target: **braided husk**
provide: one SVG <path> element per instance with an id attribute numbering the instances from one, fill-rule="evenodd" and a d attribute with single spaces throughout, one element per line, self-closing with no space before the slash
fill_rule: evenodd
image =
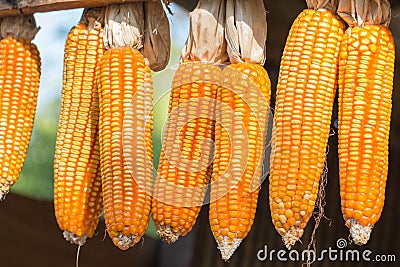
<path id="1" fill-rule="evenodd" d="M 227 42 L 227 50 L 229 57 L 231 63 L 236 63 L 243 62 L 259 64 L 263 65 L 266 59 L 266 44 L 267 30 L 266 11 L 264 5 L 263 0 L 227 0 L 226 9 L 226 20 L 225 35 Z"/>
<path id="2" fill-rule="evenodd" d="M 356 26 L 373 25 L 383 25 L 388 27 L 391 17 L 391 9 L 389 0 L 340 0 L 337 13 L 348 25 L 352 27 Z"/>
<path id="3" fill-rule="evenodd" d="M 16 38 L 20 38 L 28 40 L 33 40 L 39 30 L 39 29 L 36 25 L 35 19 L 33 15 L 19 15 L 15 16 L 11 16 L 0 19 L 0 38 L 3 39 L 8 36 L 12 36 Z"/>
<path id="4" fill-rule="evenodd" d="M 199 1 L 196 7 L 190 14 L 190 27 L 188 39 L 182 51 L 182 60 L 199 61 L 213 63 L 227 63 L 228 59 L 228 55 L 226 51 L 226 41 L 224 36 L 225 18 L 225 0 L 199 0 Z"/>

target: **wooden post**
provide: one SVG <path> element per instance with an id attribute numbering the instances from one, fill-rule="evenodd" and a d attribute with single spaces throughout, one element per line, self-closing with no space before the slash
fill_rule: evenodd
<path id="1" fill-rule="evenodd" d="M 92 7 L 103 6 L 113 4 L 119 4 L 123 3 L 144 1 L 146 0 L 10 0 L 0 0 L 0 17 L 10 16 L 14 15 L 23 14 L 32 14 L 38 12 L 44 12 L 62 10 L 77 8 L 87 8 Z"/>

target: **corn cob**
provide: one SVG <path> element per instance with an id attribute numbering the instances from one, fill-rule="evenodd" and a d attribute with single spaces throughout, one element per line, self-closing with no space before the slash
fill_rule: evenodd
<path id="1" fill-rule="evenodd" d="M 103 186 L 103 201 L 107 230 L 115 245 L 125 250 L 138 242 L 144 234 L 148 225 L 151 199 L 150 195 L 153 176 L 152 161 L 152 142 L 151 138 L 152 124 L 152 95 L 151 90 L 152 86 L 150 68 L 146 65 L 145 60 L 139 51 L 130 47 L 108 49 L 101 59 L 99 83 L 100 115 L 99 127 L 101 159 L 100 161 Z"/>
<path id="2" fill-rule="evenodd" d="M 218 66 L 205 63 L 189 61 L 180 65 L 173 79 L 169 108 L 169 114 L 164 137 L 157 177 L 154 188 L 154 196 L 152 204 L 152 216 L 160 236 L 163 240 L 169 243 L 175 242 L 179 236 L 185 236 L 193 227 L 203 202 L 205 192 L 211 175 L 212 147 L 211 142 L 203 142 L 209 140 L 213 140 L 214 130 L 214 124 L 213 120 L 215 95 L 221 75 L 221 70 Z"/>
<path id="3" fill-rule="evenodd" d="M 19 16 L 3 18 L 0 23 L 0 31 L 2 40 L 0 42 L 0 200 L 4 199 L 9 191 L 10 187 L 17 181 L 24 162 L 31 136 L 36 109 L 37 97 L 39 87 L 40 71 L 40 57 L 36 46 L 31 42 L 38 30 L 33 15 Z"/>
<path id="4" fill-rule="evenodd" d="M 328 9 L 307 9 L 298 15 L 291 28 L 286 43 L 281 62 L 277 88 L 274 123 L 272 137 L 272 148 L 270 160 L 270 182 L 269 191 L 271 215 L 274 226 L 283 239 L 285 245 L 289 248 L 302 236 L 304 229 L 312 214 L 318 191 L 318 183 L 324 167 L 325 152 L 329 135 L 332 109 L 337 81 L 337 73 L 339 46 L 343 33 L 343 27 L 341 23 Z"/>
<path id="5" fill-rule="evenodd" d="M 187 42 L 182 53 L 183 63 L 179 66 L 173 79 L 169 105 L 169 115 L 167 120 L 153 196 L 152 207 L 152 216 L 161 239 L 169 243 L 173 243 L 181 236 L 185 236 L 193 227 L 204 200 L 206 189 L 211 177 L 212 168 L 211 164 L 213 155 L 212 146 L 214 135 L 214 117 L 216 92 L 220 82 L 222 71 L 220 67 L 214 63 L 223 63 L 227 60 L 226 45 L 223 28 L 224 20 L 224 0 L 200 0 L 195 9 L 190 15 L 190 30 Z"/>
<path id="6" fill-rule="evenodd" d="M 364 25 L 360 22 L 360 25 L 351 26 L 346 31 L 340 47 L 339 104 L 339 153 L 340 175 L 340 191 L 343 217 L 355 243 L 361 245 L 367 243 L 374 225 L 380 217 L 384 205 L 385 195 L 385 188 L 388 169 L 388 144 L 391 112 L 394 65 L 395 58 L 393 37 L 389 29 L 384 25 Z"/>
<path id="7" fill-rule="evenodd" d="M 152 105 L 153 96 L 151 74 L 149 63 L 138 49 L 143 48 L 140 37 L 143 33 L 143 3 L 132 3 L 128 4 L 109 6 L 106 11 L 106 20 L 105 42 L 107 50 L 101 59 L 98 78 L 100 111 L 99 129 L 100 143 L 100 161 L 102 181 L 104 213 L 107 230 L 115 245 L 124 250 L 134 245 L 142 238 L 148 226 L 150 210 L 153 176 L 152 131 L 153 122 Z M 127 35 L 120 39 L 122 31 Z"/>
<path id="8" fill-rule="evenodd" d="M 262 175 L 265 146 L 269 121 L 271 86 L 267 71 L 262 67 L 266 59 L 266 46 L 267 28 L 266 11 L 262 0 L 226 0 L 226 11 L 225 37 L 227 44 L 227 52 L 231 65 L 224 68 L 221 83 L 217 90 L 215 140 L 215 156 L 211 186 L 209 215 L 210 225 L 223 260 L 228 261 L 242 241 L 248 234 L 252 226 L 256 210 L 258 198 L 258 190 L 264 176 Z"/>
<path id="9" fill-rule="evenodd" d="M 88 237 L 92 237 L 97 226 L 102 209 L 101 194 L 100 157 L 98 135 L 98 126 L 99 112 L 98 93 L 95 84 L 95 70 L 104 50 L 103 39 L 103 31 L 100 23 L 94 18 L 99 16 L 100 9 L 86 9 L 82 17 L 81 22 L 72 29 L 67 37 L 64 58 L 64 74 L 61 106 L 54 162 L 54 205 L 56 217 L 60 228 L 64 231 L 64 237 L 72 243 L 83 245 Z"/>
<path id="10" fill-rule="evenodd" d="M 215 158 L 213 166 L 213 173 L 211 187 L 211 198 L 209 214 L 211 229 L 221 251 L 222 258 L 227 261 L 249 232 L 253 223 L 257 205 L 259 185 L 262 171 L 269 112 L 270 92 L 270 82 L 267 71 L 259 64 L 243 63 L 235 63 L 224 69 L 223 74 L 223 81 L 217 92 L 215 142 Z"/>

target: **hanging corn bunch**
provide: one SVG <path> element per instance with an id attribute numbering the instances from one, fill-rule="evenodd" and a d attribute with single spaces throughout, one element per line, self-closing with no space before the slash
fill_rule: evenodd
<path id="1" fill-rule="evenodd" d="M 100 148 L 100 161 L 102 181 L 104 213 L 107 230 L 115 245 L 122 249 L 127 249 L 137 243 L 142 237 L 147 229 L 149 218 L 153 176 L 152 135 L 152 102 L 153 94 L 150 67 L 158 70 L 164 68 L 168 60 L 170 42 L 168 21 L 164 12 L 161 2 L 150 1 L 108 6 L 105 15 L 105 45 L 107 49 L 101 59 L 97 80 L 99 88 L 100 117 L 99 124 Z M 150 51 L 155 57 L 145 57 Z M 146 40 L 153 41 L 146 44 Z"/>
<path id="2" fill-rule="evenodd" d="M 228 0 L 226 7 L 226 26 L 225 31 L 227 43 L 227 49 L 231 64 L 223 70 L 221 84 L 217 89 L 215 140 L 215 156 L 211 187 L 211 196 L 209 216 L 211 229 L 216 240 L 223 259 L 228 260 L 249 232 L 253 223 L 257 205 L 259 187 L 261 180 L 268 122 L 271 86 L 268 74 L 263 67 L 266 51 L 265 45 L 267 32 L 266 13 L 262 0 Z"/>
<path id="3" fill-rule="evenodd" d="M 64 73 L 61 106 L 54 161 L 54 209 L 59 226 L 64 232 L 64 237 L 72 243 L 83 245 L 88 237 L 92 237 L 97 226 L 102 209 L 100 166 L 100 156 L 98 134 L 99 107 L 97 90 L 95 83 L 96 68 L 104 51 L 102 26 L 99 18 L 103 16 L 104 11 L 98 8 L 84 10 L 80 23 L 71 30 L 66 41 L 64 59 Z"/>
<path id="4" fill-rule="evenodd" d="M 380 217 L 384 205 L 385 195 L 385 189 L 388 167 L 388 144 L 391 114 L 395 51 L 392 34 L 387 27 L 390 20 L 390 3 L 386 0 L 352 1 L 340 1 L 339 13 L 349 26 L 340 45 L 339 96 L 339 153 L 340 175 L 340 191 L 343 216 L 354 242 L 360 246 L 368 242 L 373 227 Z"/>
<path id="5" fill-rule="evenodd" d="M 329 1 L 307 1 L 308 8 L 298 15 L 291 28 L 286 43 L 281 62 L 278 81 L 272 141 L 269 196 L 272 221 L 277 231 L 283 238 L 284 244 L 289 248 L 300 239 L 313 211 L 318 192 L 318 183 L 323 170 L 326 150 L 330 127 L 332 109 L 337 82 L 337 76 L 339 45 L 343 34 L 343 24 L 333 15 L 337 8 L 337 1 L 333 0 Z"/>
<path id="6" fill-rule="evenodd" d="M 33 15 L 18 15 L 20 16 L 7 17 L 0 20 L 0 132 L 0 200 L 4 199 L 9 191 L 10 187 L 17 181 L 25 159 L 32 131 L 36 107 L 40 75 L 40 57 L 36 45 L 31 42 L 38 31 Z"/>
<path id="7" fill-rule="evenodd" d="M 173 79 L 169 105 L 169 116 L 167 120 L 156 181 L 154 187 L 152 207 L 152 215 L 160 238 L 169 243 L 175 242 L 179 236 L 184 236 L 193 228 L 203 202 L 207 186 L 210 180 L 212 168 L 212 143 L 214 136 L 214 119 L 215 97 L 222 72 L 219 66 L 212 63 L 222 63 L 227 60 L 226 47 L 223 28 L 224 14 L 219 11 L 224 10 L 224 1 L 200 0 L 196 8 L 190 15 L 190 31 L 188 40 L 182 54 L 183 62 L 179 67 Z"/>

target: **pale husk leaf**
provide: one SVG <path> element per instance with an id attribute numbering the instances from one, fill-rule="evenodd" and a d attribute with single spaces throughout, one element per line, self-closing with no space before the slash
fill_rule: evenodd
<path id="1" fill-rule="evenodd" d="M 378 25 L 388 26 L 390 22 L 391 16 L 391 9 L 389 0 L 340 0 L 339 3 L 338 12 L 339 16 L 350 26 Z"/>
<path id="2" fill-rule="evenodd" d="M 0 38 L 2 39 L 8 36 L 12 36 L 16 38 L 20 38 L 29 40 L 33 40 L 39 30 L 39 29 L 36 25 L 35 19 L 33 15 L 19 15 L 15 16 L 11 16 L 0 19 Z"/>
<path id="3" fill-rule="evenodd" d="M 126 47 L 131 47 L 140 50 L 143 46 L 144 18 L 144 2 L 132 2 L 132 3 L 112 5 L 106 7 L 105 14 L 105 21 L 104 42 L 106 49 Z"/>
<path id="4" fill-rule="evenodd" d="M 214 63 L 227 63 L 228 57 L 226 50 L 226 41 L 224 36 L 225 16 L 225 0 L 200 0 L 194 10 L 190 14 L 190 27 L 188 39 L 182 51 L 182 57 L 183 61 L 189 60 L 194 61 L 200 61 Z"/>
<path id="5" fill-rule="evenodd" d="M 266 11 L 264 5 L 263 0 L 227 0 L 226 13 L 226 23 L 225 34 L 227 42 L 227 50 L 229 57 L 231 63 L 245 62 L 259 64 L 264 64 L 266 57 L 266 44 L 267 30 Z"/>
<path id="6" fill-rule="evenodd" d="M 169 22 L 161 2 L 159 1 L 149 1 L 144 3 L 145 20 L 144 43 L 143 48 L 143 52 L 144 57 L 148 59 L 149 63 L 151 69 L 155 71 L 159 71 L 165 68 L 168 63 L 170 55 L 170 48 L 171 44 Z"/>
<path id="7" fill-rule="evenodd" d="M 310 9 L 317 10 L 321 9 L 328 10 L 334 13 L 337 11 L 338 5 L 339 0 L 306 0 L 307 4 L 307 7 Z"/>

